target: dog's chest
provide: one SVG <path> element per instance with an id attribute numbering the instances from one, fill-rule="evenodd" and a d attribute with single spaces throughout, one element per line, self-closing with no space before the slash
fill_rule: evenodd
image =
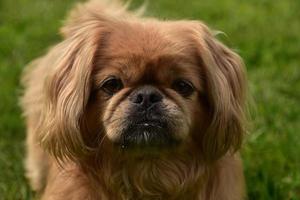
<path id="1" fill-rule="evenodd" d="M 173 163 L 164 162 L 160 163 L 141 163 L 138 165 L 125 167 L 111 176 L 110 187 L 113 191 L 114 194 L 119 194 L 117 199 L 128 200 L 147 200 L 160 199 L 164 200 L 199 199 L 199 195 L 203 179 L 203 173 L 200 169 L 196 168 L 192 165 L 188 166 L 184 163 Z"/>

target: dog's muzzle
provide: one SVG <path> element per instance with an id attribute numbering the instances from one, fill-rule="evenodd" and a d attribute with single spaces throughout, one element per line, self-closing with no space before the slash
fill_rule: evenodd
<path id="1" fill-rule="evenodd" d="M 166 110 L 164 110 L 163 100 L 164 96 L 158 89 L 152 86 L 143 86 L 133 91 L 128 97 L 131 105 L 130 113 L 126 122 L 126 127 L 122 133 L 121 139 L 120 143 L 123 148 L 132 147 L 144 148 L 151 147 L 168 147 L 173 145 L 177 143 L 176 139 L 172 135 L 170 131 L 169 120 L 166 113 Z"/>

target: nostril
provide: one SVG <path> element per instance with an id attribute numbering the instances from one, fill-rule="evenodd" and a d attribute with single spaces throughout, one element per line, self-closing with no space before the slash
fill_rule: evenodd
<path id="1" fill-rule="evenodd" d="M 162 96 L 158 93 L 154 93 L 150 94 L 150 95 L 149 99 L 151 103 L 155 103 L 161 101 L 162 100 Z"/>
<path id="2" fill-rule="evenodd" d="M 134 99 L 134 103 L 140 104 L 143 103 L 144 98 L 142 94 L 137 94 L 136 98 Z"/>

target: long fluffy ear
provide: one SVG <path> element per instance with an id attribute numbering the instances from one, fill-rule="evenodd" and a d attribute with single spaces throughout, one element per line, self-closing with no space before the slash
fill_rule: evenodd
<path id="1" fill-rule="evenodd" d="M 72 15 L 77 11 L 85 14 L 80 17 L 80 14 L 76 18 L 76 23 L 72 22 L 66 25 L 67 29 L 64 41 L 52 48 L 48 54 L 41 62 L 45 67 L 49 69 L 44 88 L 44 92 L 45 106 L 42 112 L 41 120 L 38 129 L 42 146 L 49 152 L 57 158 L 61 160 L 66 159 L 74 159 L 79 157 L 89 151 L 83 140 L 80 128 L 80 124 L 89 98 L 91 83 L 90 83 L 94 60 L 95 55 L 103 46 L 104 39 L 106 34 L 106 21 L 105 16 L 96 15 L 91 7 L 86 5 L 82 5 L 75 10 Z"/>
<path id="2" fill-rule="evenodd" d="M 197 50 L 205 76 L 206 82 L 206 91 L 211 113 L 211 121 L 208 129 L 202 137 L 202 148 L 205 159 L 214 160 L 229 152 L 234 152 L 240 148 L 245 130 L 245 120 L 246 92 L 247 88 L 246 83 L 246 79 L 244 65 L 241 58 L 235 53 L 217 40 L 208 28 L 204 24 L 198 23 L 193 30 L 193 37 L 197 44 Z"/>

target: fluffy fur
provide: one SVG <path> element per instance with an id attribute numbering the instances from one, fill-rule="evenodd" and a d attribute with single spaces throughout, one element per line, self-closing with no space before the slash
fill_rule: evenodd
<path id="1" fill-rule="evenodd" d="M 73 10 L 61 31 L 63 39 L 60 43 L 51 48 L 46 55 L 34 61 L 27 67 L 23 77 L 25 92 L 21 101 L 27 126 L 27 143 L 26 174 L 33 188 L 43 200 L 94 199 L 111 200 L 128 199 L 159 199 L 240 200 L 244 198 L 244 181 L 240 157 L 237 151 L 241 146 L 244 129 L 244 118 L 246 87 L 244 68 L 240 57 L 216 39 L 208 27 L 199 21 L 163 21 L 143 17 L 137 12 L 128 12 L 121 3 L 114 1 L 95 0 L 79 5 Z M 166 110 L 174 121 L 172 128 L 173 134 L 183 142 L 175 149 L 151 152 L 132 152 L 115 146 L 113 142 L 118 137 L 127 118 L 126 112 L 128 107 L 127 96 L 133 89 L 145 84 L 158 86 L 165 95 Z M 111 74 L 120 76 L 124 82 L 124 88 L 111 98 L 98 89 L 104 78 Z M 169 85 L 178 76 L 184 77 L 194 84 L 195 92 L 187 99 L 176 93 Z"/>

